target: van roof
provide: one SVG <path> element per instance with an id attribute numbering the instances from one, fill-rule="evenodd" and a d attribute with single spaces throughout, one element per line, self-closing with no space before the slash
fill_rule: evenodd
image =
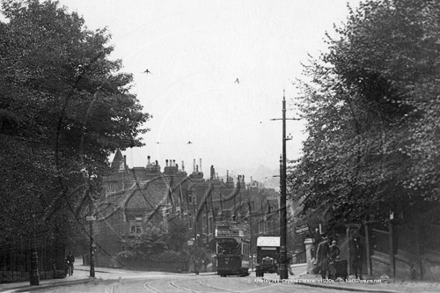
<path id="1" fill-rule="evenodd" d="M 257 246 L 261 246 L 278 247 L 280 246 L 280 237 L 278 236 L 261 236 L 257 238 Z"/>

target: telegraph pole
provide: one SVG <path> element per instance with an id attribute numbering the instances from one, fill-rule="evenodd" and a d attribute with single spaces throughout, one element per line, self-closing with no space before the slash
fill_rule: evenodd
<path id="1" fill-rule="evenodd" d="M 282 152 L 283 150 L 282 159 L 282 171 L 280 175 L 281 182 L 281 186 L 280 215 L 280 255 L 280 279 L 288 279 L 287 260 L 287 249 L 286 245 L 287 233 L 286 200 L 286 115 L 285 96 L 283 91 L 282 114 Z"/>
<path id="2" fill-rule="evenodd" d="M 286 141 L 291 139 L 286 137 L 286 120 L 296 120 L 292 118 L 286 119 L 286 110 L 285 93 L 283 89 L 282 114 L 282 119 L 270 119 L 273 120 L 282 120 L 282 157 L 280 161 L 280 189 L 281 193 L 280 204 L 280 260 L 279 258 L 280 266 L 280 280 L 288 279 L 287 258 L 287 226 L 286 203 L 287 194 L 286 181 Z"/>

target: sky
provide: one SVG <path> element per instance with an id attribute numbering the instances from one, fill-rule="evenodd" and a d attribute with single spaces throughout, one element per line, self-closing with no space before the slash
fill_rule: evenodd
<path id="1" fill-rule="evenodd" d="M 134 73 L 134 82 L 131 92 L 136 94 L 145 111 L 154 116 L 145 126 L 151 129 L 144 137 L 145 147 L 131 149 L 124 152 L 129 166 L 146 166 L 148 155 L 165 167 L 165 160 L 175 160 L 180 167 L 184 161 L 186 171 L 192 172 L 194 158 L 198 166 L 202 158 L 202 170 L 206 177 L 213 164 L 220 176 L 225 176 L 227 169 L 231 175 L 246 175 L 246 182 L 260 164 L 277 174 L 282 147 L 282 122 L 269 120 L 282 117 L 282 102 L 284 90 L 287 107 L 287 118 L 295 117 L 297 112 L 293 107 L 292 99 L 301 94 L 292 82 L 302 78 L 302 63 L 307 63 L 308 54 L 316 57 L 328 48 L 324 42 L 326 30 L 333 35 L 333 24 L 345 23 L 348 13 L 347 2 L 353 8 L 358 5 L 359 0 L 208 0 L 127 0 L 59 0 L 60 4 L 83 16 L 87 27 L 92 30 L 106 27 L 112 36 L 110 43 L 116 48 L 110 58 L 122 60 L 124 72 Z M 286 129 L 293 139 L 287 142 L 287 160 L 300 157 L 302 142 L 306 137 L 303 121 L 288 121 Z M 147 68 L 152 74 L 143 73 Z"/>

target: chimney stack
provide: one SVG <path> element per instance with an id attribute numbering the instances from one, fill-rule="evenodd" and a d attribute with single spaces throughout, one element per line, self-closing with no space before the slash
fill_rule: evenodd
<path id="1" fill-rule="evenodd" d="M 166 159 L 166 167 L 168 167 L 168 159 Z"/>
<path id="2" fill-rule="evenodd" d="M 184 168 L 184 161 L 182 159 L 182 171 L 186 170 Z"/>
<path id="3" fill-rule="evenodd" d="M 150 165 L 150 156 L 147 156 L 147 165 Z"/>
<path id="4" fill-rule="evenodd" d="M 197 171 L 196 170 L 196 161 L 197 160 L 193 159 L 193 172 Z"/>
<path id="5" fill-rule="evenodd" d="M 200 166 L 199 164 L 200 168 L 200 172 L 202 172 L 202 160 L 200 157 Z"/>
<path id="6" fill-rule="evenodd" d="M 215 170 L 213 165 L 211 165 L 210 172 L 210 178 L 211 180 L 215 179 Z"/>

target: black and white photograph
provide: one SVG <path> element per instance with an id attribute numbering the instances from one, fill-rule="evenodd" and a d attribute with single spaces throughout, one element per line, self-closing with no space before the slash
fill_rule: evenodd
<path id="1" fill-rule="evenodd" d="M 213 293 L 324 292 L 440 292 L 440 0 L 0 0 L 0 292 L 82 293 L 87 292 Z"/>

